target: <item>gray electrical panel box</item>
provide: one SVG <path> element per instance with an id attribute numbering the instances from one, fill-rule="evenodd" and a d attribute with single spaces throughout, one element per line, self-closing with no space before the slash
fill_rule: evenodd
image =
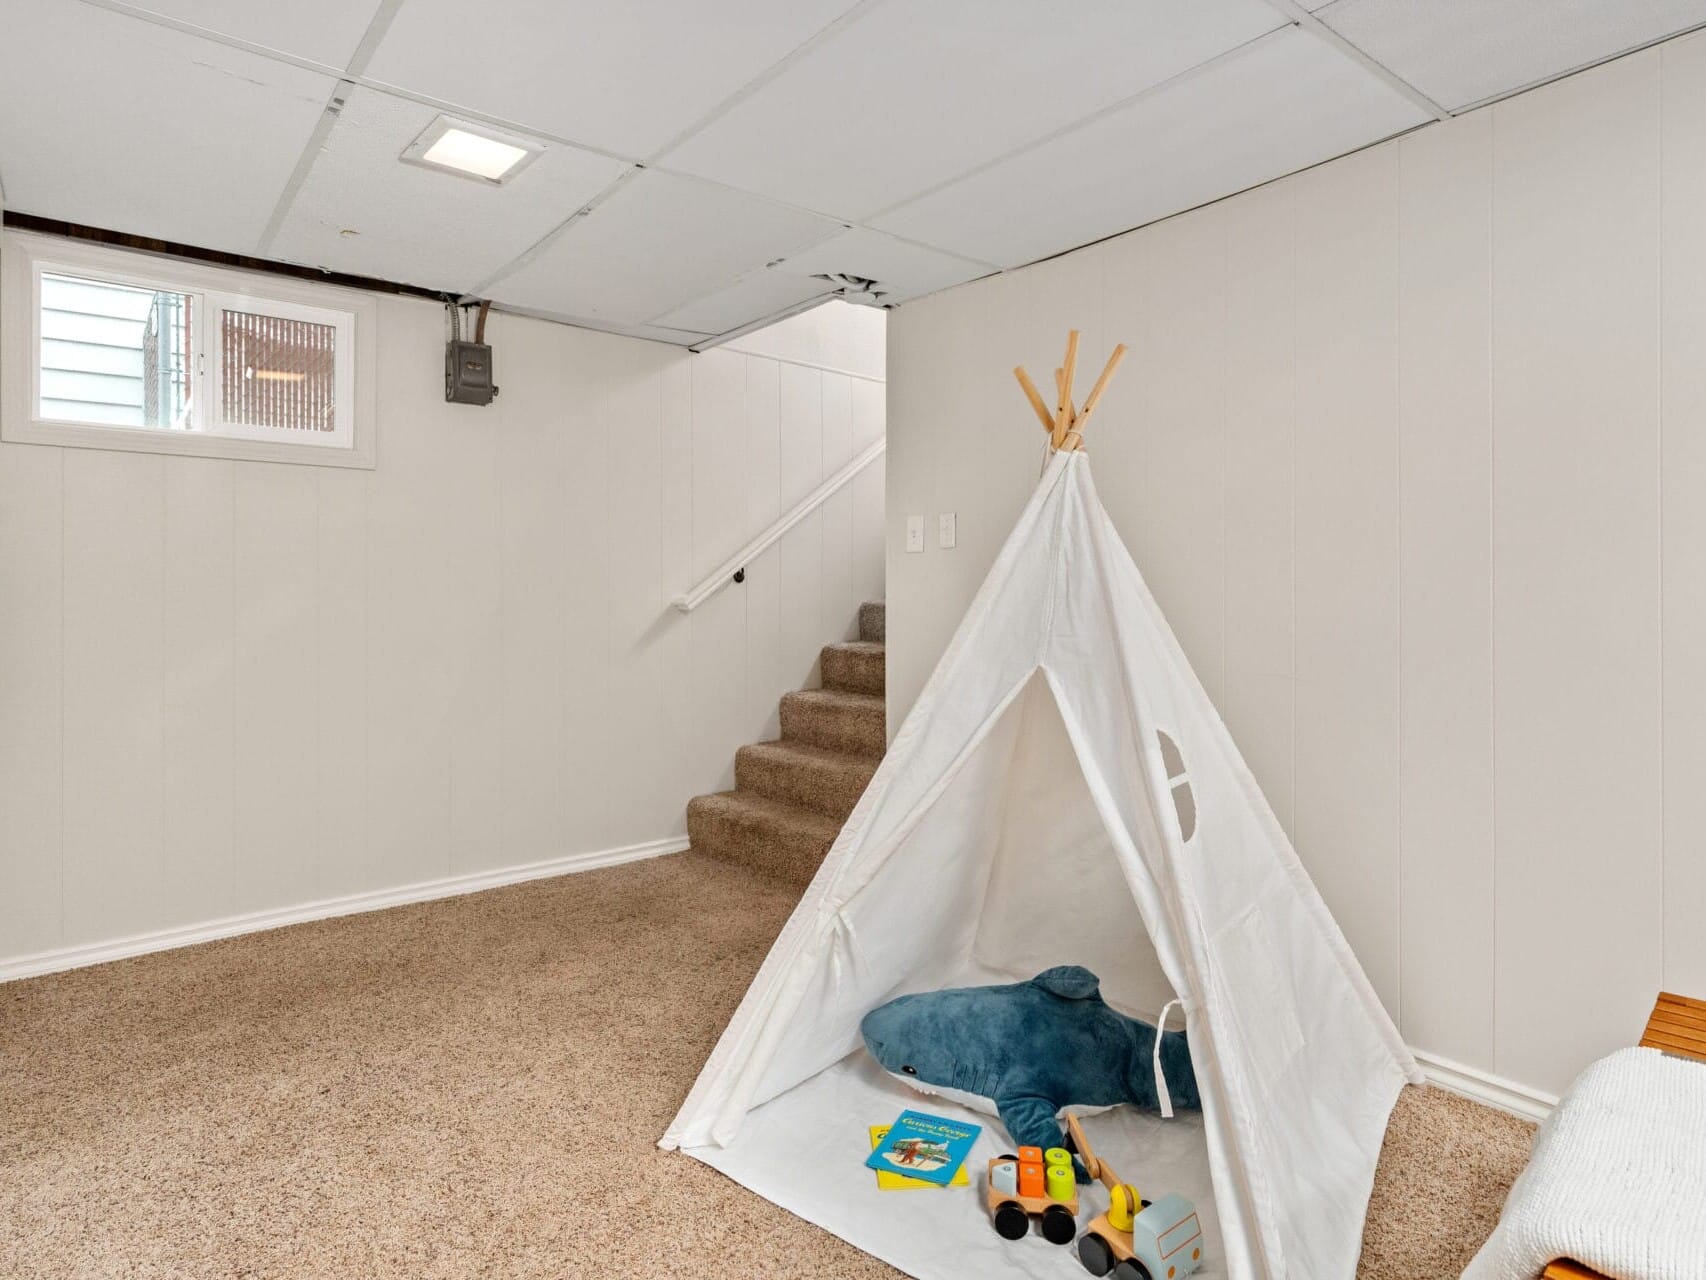
<path id="1" fill-rule="evenodd" d="M 498 391 L 493 381 L 492 347 L 484 343 L 454 340 L 446 343 L 445 370 L 445 397 L 448 402 L 477 405 L 489 405 Z"/>

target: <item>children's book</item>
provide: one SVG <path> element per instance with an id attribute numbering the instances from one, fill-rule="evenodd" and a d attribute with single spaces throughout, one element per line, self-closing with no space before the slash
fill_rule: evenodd
<path id="1" fill-rule="evenodd" d="M 867 1166 L 875 1170 L 899 1173 L 939 1186 L 948 1185 L 959 1170 L 981 1130 L 979 1126 L 909 1110 L 902 1113 L 866 1161 Z"/>
<path id="2" fill-rule="evenodd" d="M 879 1168 L 875 1171 L 878 1188 L 885 1190 L 931 1188 L 938 1184 Z M 870 1126 L 869 1131 L 872 1150 L 875 1151 L 892 1126 L 885 1124 Z M 953 1186 L 969 1186 L 969 1173 L 963 1163 L 949 1184 Z"/>

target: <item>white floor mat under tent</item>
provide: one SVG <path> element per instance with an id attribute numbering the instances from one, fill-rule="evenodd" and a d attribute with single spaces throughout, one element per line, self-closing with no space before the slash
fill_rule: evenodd
<path id="1" fill-rule="evenodd" d="M 1175 992 L 1181 998 L 1203 1113 L 1153 1135 L 1136 1115 L 1092 1122 L 1091 1142 L 1112 1125 L 1120 1131 L 1101 1155 L 1138 1187 L 1194 1193 L 1221 1235 L 1207 1262 L 1231 1280 L 1352 1280 L 1381 1141 L 1399 1088 L 1422 1078 L 1200 686 L 1096 496 L 1086 456 L 1055 436 L 1056 452 L 939 665 L 724 1033 L 661 1145 L 681 1149 L 919 1277 L 978 1274 L 967 1259 L 988 1256 L 991 1274 L 1072 1274 L 1074 1254 L 1037 1239 L 1009 1246 L 992 1231 L 975 1191 L 879 1192 L 862 1162 L 868 1125 L 888 1122 L 914 1097 L 875 1092 L 857 1028 L 863 1015 L 892 996 L 977 981 L 1026 979 L 1052 964 L 1081 963 L 1097 972 L 1110 1004 L 1150 1016 Z M 1194 1129 L 1213 1191 L 1170 1153 Z"/>
<path id="2" fill-rule="evenodd" d="M 795 1214 L 864 1249 L 918 1280 L 964 1280 L 968 1277 L 1085 1277 L 1074 1246 L 1051 1245 L 1038 1232 L 1013 1243 L 996 1235 L 985 1208 L 982 1174 L 988 1160 L 1011 1150 L 994 1118 L 939 1099 L 922 1099 L 883 1071 L 861 1050 L 751 1112 L 728 1147 L 704 1146 L 686 1152 Z M 1084 1120 L 1092 1146 L 1145 1196 L 1175 1190 L 1195 1201 L 1205 1236 L 1205 1265 L 1196 1274 L 1206 1280 L 1226 1278 L 1201 1116 L 1182 1113 L 1170 1121 L 1123 1106 Z M 863 1162 L 869 1151 L 866 1124 L 887 1122 L 909 1107 L 984 1126 L 967 1164 L 973 1175 L 970 1187 L 882 1191 Z M 1108 1206 L 1103 1187 L 1081 1187 L 1080 1226 Z"/>

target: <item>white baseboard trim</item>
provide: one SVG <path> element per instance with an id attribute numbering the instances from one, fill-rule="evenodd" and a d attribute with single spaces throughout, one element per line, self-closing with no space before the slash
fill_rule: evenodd
<path id="1" fill-rule="evenodd" d="M 1545 1119 L 1559 1102 L 1557 1096 L 1436 1055 L 1412 1048 L 1412 1052 L 1431 1084 L 1496 1109 L 1537 1122 Z"/>
<path id="2" fill-rule="evenodd" d="M 535 863 L 414 883 L 409 885 L 317 901 L 286 908 L 244 914 L 193 925 L 135 935 L 111 941 L 46 951 L 0 961 L 0 983 L 176 948 L 284 926 L 471 893 L 512 884 L 602 868 L 684 851 L 689 845 L 684 835 L 604 850 L 592 851 Z"/>

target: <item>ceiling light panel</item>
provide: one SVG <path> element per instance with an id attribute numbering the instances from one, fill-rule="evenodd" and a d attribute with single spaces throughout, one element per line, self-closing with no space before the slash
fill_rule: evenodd
<path id="1" fill-rule="evenodd" d="M 0 162 L 10 209 L 238 253 L 252 253 L 335 88 L 336 79 L 224 46 L 87 3 L 6 5 L 0 51 Z"/>
<path id="2" fill-rule="evenodd" d="M 1004 266 L 1019 266 L 1225 196 L 1391 136 L 1431 118 L 1406 98 L 1316 36 L 1291 27 L 1122 109 L 875 220 L 880 229 Z M 1064 189 L 1048 175 L 1086 175 Z"/>
<path id="3" fill-rule="evenodd" d="M 1530 86 L 1706 22 L 1706 0 L 1482 0 L 1475 4 L 1418 5 L 1412 0 L 1339 0 L 1320 9 L 1318 16 L 1345 38 L 1446 108 L 1455 110 Z"/>
<path id="4" fill-rule="evenodd" d="M 713 3 L 681 3 L 677 0 L 632 0 L 602 4 L 565 4 L 558 0 L 482 0 L 476 16 L 464 0 L 409 0 L 400 9 L 366 69 L 369 77 L 525 127 L 636 158 L 645 158 L 854 6 L 852 0 L 717 0 Z"/>
<path id="5" fill-rule="evenodd" d="M 542 143 L 481 125 L 440 115 L 400 154 L 403 160 L 497 185 L 509 181 L 545 149 Z"/>
<path id="6" fill-rule="evenodd" d="M 440 166 L 498 183 L 531 153 L 527 149 L 473 133 L 453 126 L 443 130 L 435 141 L 425 148 L 419 157 L 423 163 Z"/>
<path id="7" fill-rule="evenodd" d="M 461 181 L 431 167 L 397 163 L 399 151 L 423 133 L 438 114 L 434 109 L 369 89 L 353 89 L 274 241 L 273 255 L 302 263 L 457 292 L 469 292 L 527 250 L 619 177 L 627 166 L 606 157 L 559 144 L 546 147 L 521 179 L 500 187 L 484 181 Z"/>
<path id="8" fill-rule="evenodd" d="M 1011 152 L 1287 23 L 1285 18 L 1262 0 L 1075 0 L 1066 19 L 1060 7 L 1029 0 L 933 0 L 881 4 L 660 159 L 665 165 L 857 222 L 916 195 L 935 184 Z M 1091 176 L 1062 172 L 1053 178 L 1062 190 Z M 1039 171 L 1037 182 L 1048 187 L 1051 175 Z"/>
<path id="9" fill-rule="evenodd" d="M 498 300 L 560 316 L 627 325 L 642 324 L 739 280 L 745 275 L 840 230 L 840 224 L 718 186 L 649 169 L 632 178 L 517 271 L 493 283 L 489 290 Z"/>

